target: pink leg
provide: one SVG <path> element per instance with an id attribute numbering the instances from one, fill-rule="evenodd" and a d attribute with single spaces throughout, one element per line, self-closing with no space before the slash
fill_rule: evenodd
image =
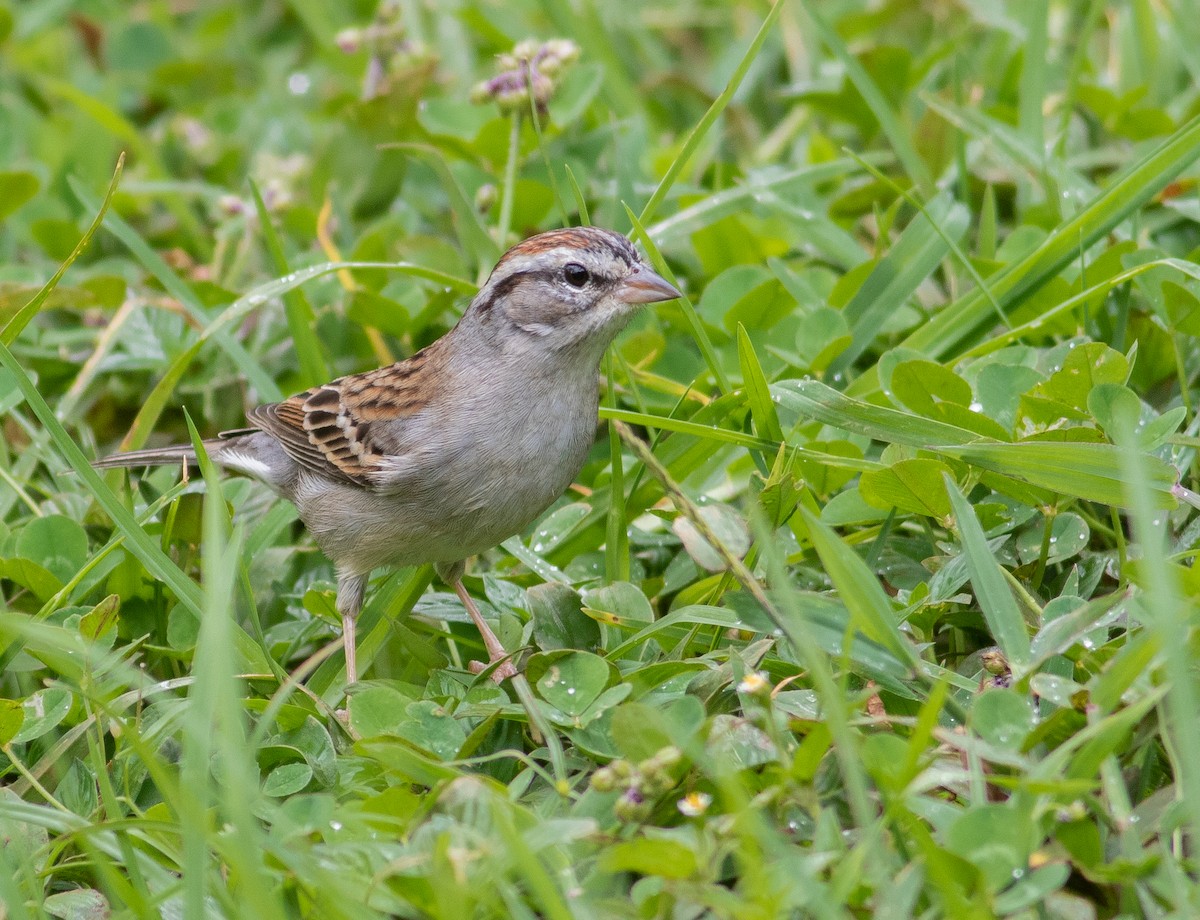
<path id="1" fill-rule="evenodd" d="M 356 646 L 356 622 L 363 605 L 363 600 L 368 576 L 345 573 L 339 573 L 338 582 L 337 605 L 343 624 L 343 640 L 345 655 L 347 686 L 357 682 Z"/>
<path id="2" fill-rule="evenodd" d="M 498 683 L 514 676 L 518 673 L 510 658 L 509 654 L 484 619 L 462 583 L 461 576 L 453 579 L 450 583 L 478 630 L 488 651 L 490 663 L 501 662 L 492 673 L 492 679 Z M 471 670 L 476 673 L 486 667 L 471 661 Z"/>

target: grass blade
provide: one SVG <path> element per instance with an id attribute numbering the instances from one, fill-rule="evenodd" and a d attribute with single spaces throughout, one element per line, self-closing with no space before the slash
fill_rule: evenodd
<path id="1" fill-rule="evenodd" d="M 841 64 L 850 80 L 866 102 L 908 176 L 917 185 L 928 185 L 930 180 L 924 161 L 910 139 L 911 132 L 904 127 L 878 87 L 859 61 L 851 53 L 839 35 L 816 11 L 816 4 L 808 0 L 801 5 L 821 41 L 831 51 Z"/>
<path id="2" fill-rule="evenodd" d="M 314 327 L 315 315 L 311 305 L 301 290 L 293 288 L 282 295 L 288 327 L 298 360 L 302 387 L 308 387 L 318 385 L 330 379 L 331 374 Z M 265 245 L 277 272 L 284 277 L 291 272 L 283 247 L 256 183 L 249 181 Z"/>
<path id="3" fill-rule="evenodd" d="M 1177 177 L 1200 157 L 1200 115 L 1182 127 L 1155 149 L 1128 167 L 1073 218 L 1058 226 L 1035 251 L 1005 267 L 988 279 L 991 291 L 1009 316 L 1015 305 L 1030 297 L 1077 256 L 1143 207 L 1166 185 Z M 910 335 L 902 344 L 934 358 L 947 357 L 957 347 L 974 340 L 985 323 L 992 319 L 992 308 L 983 291 L 975 290 L 956 301 Z M 864 380 L 855 391 L 872 385 L 870 380 Z"/>
<path id="4" fill-rule="evenodd" d="M 933 273 L 951 250 L 951 240 L 961 239 L 970 221 L 966 208 L 942 195 L 926 206 L 927 213 L 919 213 L 905 229 L 885 257 L 880 260 L 842 312 L 851 327 L 852 341 L 831 365 L 830 372 L 834 374 L 845 371 L 867 348 L 877 336 L 887 316 L 914 293 L 919 285 Z M 940 224 L 941 232 L 934 228 Z"/>
<path id="5" fill-rule="evenodd" d="M 90 243 L 97 230 L 103 222 L 119 185 L 124 165 L 125 156 L 122 152 L 118 158 L 111 181 L 90 225 L 66 259 L 55 273 L 29 302 L 19 310 L 0 332 L 0 344 L 7 346 L 11 345 L 18 335 L 39 311 L 66 272 Z"/>
<path id="6" fill-rule="evenodd" d="M 638 224 L 645 224 L 651 220 L 685 166 L 696 152 L 704 138 L 733 98 L 772 30 L 784 6 L 784 0 L 775 0 L 763 22 L 721 93 L 714 101 L 692 130 L 638 217 Z"/>
<path id="7" fill-rule="evenodd" d="M 784 434 L 771 395 L 768 383 L 748 335 L 743 325 L 739 323 L 737 329 L 738 352 L 747 399 L 756 429 L 764 438 L 781 443 L 784 439 Z"/>
<path id="8" fill-rule="evenodd" d="M 988 547 L 986 538 L 973 509 L 959 490 L 951 477 L 946 475 L 944 480 L 958 526 L 959 536 L 967 561 L 976 596 L 992 636 L 1005 655 L 1016 677 L 1020 676 L 1029 663 L 1031 656 L 1031 643 L 1027 627 L 1002 571 Z"/>
<path id="9" fill-rule="evenodd" d="M 866 637 L 886 648 L 916 674 L 921 671 L 920 663 L 910 643 L 899 631 L 897 614 L 874 574 L 867 567 L 864 561 L 823 522 L 802 505 L 799 510 L 809 531 L 813 546 L 821 560 L 822 565 L 851 615 L 853 621 Z"/>

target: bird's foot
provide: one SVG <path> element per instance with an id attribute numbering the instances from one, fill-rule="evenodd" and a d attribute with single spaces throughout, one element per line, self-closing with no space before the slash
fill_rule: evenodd
<path id="1" fill-rule="evenodd" d="M 490 674 L 491 679 L 498 684 L 505 680 L 516 676 L 519 672 L 511 660 L 505 657 Z M 490 666 L 492 662 L 487 663 L 476 661 L 469 661 L 468 668 L 472 673 L 477 675 L 482 673 Z"/>
<path id="2" fill-rule="evenodd" d="M 496 683 L 515 676 L 518 672 L 507 651 L 484 619 L 459 578 L 455 580 L 452 586 L 479 632 L 489 655 L 489 664 L 471 661 L 468 666 L 473 674 L 480 674 L 493 663 L 498 663 L 491 676 Z"/>

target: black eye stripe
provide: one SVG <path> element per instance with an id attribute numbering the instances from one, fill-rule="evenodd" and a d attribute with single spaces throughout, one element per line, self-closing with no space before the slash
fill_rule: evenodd
<path id="1" fill-rule="evenodd" d="M 564 279 L 567 265 L 559 268 L 532 268 L 515 270 L 510 274 L 494 282 L 491 290 L 484 299 L 477 299 L 474 307 L 477 312 L 486 314 L 492 310 L 496 303 L 510 296 L 513 290 L 523 283 L 539 281 L 561 284 Z M 594 285 L 608 285 L 612 279 L 589 271 L 576 261 L 567 264 L 578 266 L 588 277 L 580 289 L 589 282 Z"/>

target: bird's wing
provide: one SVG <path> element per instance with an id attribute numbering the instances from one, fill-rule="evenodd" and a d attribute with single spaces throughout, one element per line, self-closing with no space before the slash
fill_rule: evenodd
<path id="1" fill-rule="evenodd" d="M 284 401 L 257 407 L 248 413 L 249 421 L 276 438 L 286 453 L 303 468 L 324 476 L 370 487 L 384 457 L 394 455 L 399 447 L 398 428 L 403 428 L 403 422 L 425 409 L 434 394 L 424 381 L 433 370 L 429 348 L 399 363 L 362 374 L 347 376 L 288 398 Z"/>

